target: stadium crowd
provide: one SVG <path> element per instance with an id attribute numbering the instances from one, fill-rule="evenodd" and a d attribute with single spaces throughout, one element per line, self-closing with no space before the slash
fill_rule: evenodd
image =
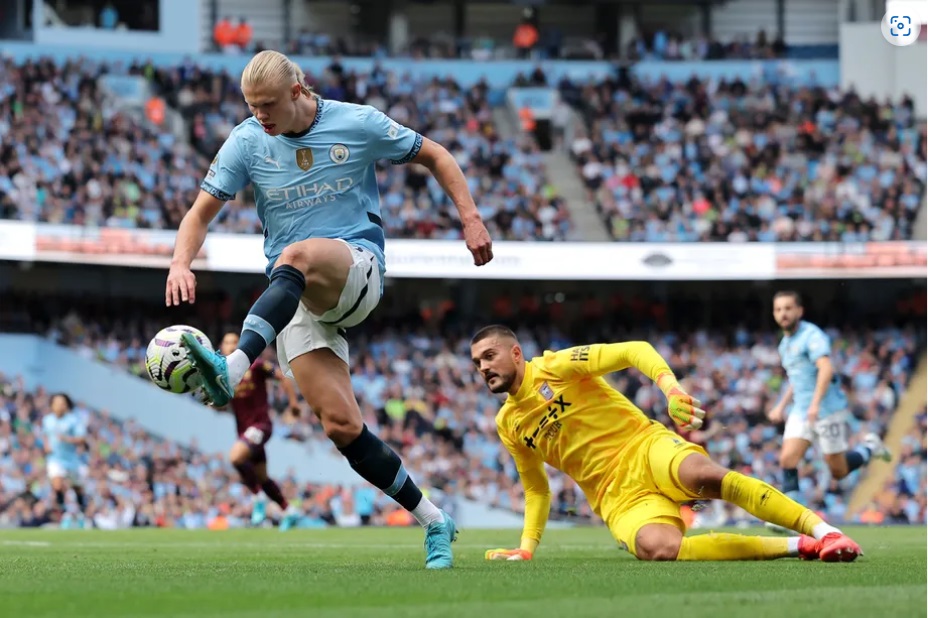
<path id="1" fill-rule="evenodd" d="M 765 30 L 759 30 L 753 42 L 746 36 L 737 37 L 727 42 L 721 41 L 711 37 L 686 37 L 680 33 L 659 28 L 634 38 L 626 45 L 626 57 L 631 60 L 696 61 L 746 59 L 772 59 L 783 57 L 788 49 L 783 39 L 769 40 Z"/>
<path id="2" fill-rule="evenodd" d="M 862 99 L 854 93 L 797 84 L 782 76 L 765 76 L 764 80 L 672 83 L 665 80 L 639 81 L 629 76 L 593 84 L 562 82 L 558 87 L 564 99 L 574 105 L 585 121 L 569 147 L 587 192 L 615 240 L 642 241 L 836 241 L 900 240 L 912 238 L 912 224 L 922 204 L 926 182 L 926 125 L 917 121 L 911 98 L 889 103 Z"/>
<path id="3" fill-rule="evenodd" d="M 170 71 L 136 63 L 128 68 L 129 74 L 146 78 L 170 106 L 189 119 L 186 139 L 179 139 L 166 121 L 159 125 L 120 108 L 96 79 L 113 68 L 79 59 L 61 65 L 45 60 L 20 64 L 1 59 L 0 74 L 0 218 L 97 226 L 175 229 L 194 198 L 210 160 L 233 127 L 249 115 L 235 78 L 186 63 Z M 308 78 L 323 97 L 373 105 L 399 121 L 439 141 L 453 153 L 469 179 L 471 191 L 494 238 L 520 240 L 562 240 L 571 229 L 567 208 L 547 179 L 541 154 L 533 140 L 502 140 L 492 118 L 485 84 L 464 90 L 451 80 L 423 80 L 378 69 L 364 75 L 349 73 L 336 60 L 323 75 Z M 378 181 L 383 197 L 384 226 L 388 237 L 459 239 L 463 236 L 453 206 L 424 168 L 416 165 L 396 166 L 378 165 Z M 250 188 L 226 206 L 212 228 L 220 232 L 262 233 Z"/>
<path id="4" fill-rule="evenodd" d="M 493 422 L 500 400 L 486 390 L 469 363 L 467 329 L 449 324 L 440 329 L 384 327 L 363 330 L 352 337 L 353 384 L 367 424 L 400 452 L 414 477 L 438 496 L 464 496 L 506 509 L 521 510 L 522 496 L 512 461 L 499 445 Z M 652 342 L 682 378 L 681 384 L 706 404 L 712 419 L 704 432 L 690 437 L 703 443 L 716 461 L 779 485 L 778 446 L 782 428 L 767 423 L 765 416 L 784 386 L 773 328 L 760 333 L 746 329 L 673 331 L 664 327 L 625 332 L 614 326 L 576 338 L 551 327 L 525 327 L 519 332 L 527 356 L 585 341 L 642 338 Z M 854 436 L 873 431 L 884 436 L 886 424 L 914 370 L 915 355 L 925 344 L 916 319 L 901 327 L 828 329 L 833 338 L 835 363 L 849 393 Z M 100 309 L 75 299 L 68 302 L 69 310 L 46 322 L 39 311 L 24 310 L 17 327 L 31 327 L 91 358 L 120 365 L 146 380 L 143 363 L 147 334 L 157 331 L 157 322 L 136 309 L 131 320 L 112 306 L 119 319 L 101 322 Z M 156 452 L 187 453 L 185 463 L 161 468 L 167 482 L 177 484 L 189 467 L 201 474 L 181 483 L 176 512 L 199 513 L 201 525 L 220 504 L 228 504 L 229 516 L 246 521 L 245 496 L 234 485 L 232 469 L 216 457 L 185 451 L 178 446 L 161 445 Z M 925 522 L 925 436 L 916 427 L 894 459 L 895 475 L 884 493 L 858 518 L 864 520 Z M 836 484 L 818 457 L 813 455 L 800 467 L 802 498 L 836 522 L 846 517 L 848 489 L 858 481 L 858 473 Z M 645 377 L 632 370 L 612 376 L 614 383 L 648 414 L 668 424 L 663 396 Z M 570 480 L 552 470 L 553 516 L 586 522 L 595 519 L 582 495 Z M 315 514 L 335 513 L 346 490 L 297 486 L 287 481 L 285 491 L 305 496 L 306 525 L 317 523 Z M 275 433 L 297 441 L 325 440 L 312 414 L 305 413 L 298 419 L 281 413 Z M 748 524 L 746 513 L 714 503 L 696 515 L 697 525 Z M 397 521 L 403 516 L 389 511 L 390 503 L 367 497 L 353 501 L 374 504 L 376 521 Z M 274 410 L 285 411 L 287 401 L 281 389 L 271 386 L 270 395 Z M 28 456 L 0 450 L 0 471 Z M 103 415 L 96 422 L 101 429 L 115 424 Z M 92 465 L 103 485 L 114 482 Z M 37 397 L 31 416 L 37 414 L 43 398 Z M 10 481 L 0 472 L 0 481 L 10 492 Z M 25 480 L 13 477 L 12 486 L 18 490 Z M 122 465 L 130 475 L 135 467 Z M 328 496 L 320 505 L 317 495 Z M 41 485 L 39 475 L 30 483 Z M 36 450 L 28 458 L 41 457 Z M 212 483 L 208 492 L 201 484 Z"/>
<path id="5" fill-rule="evenodd" d="M 79 508 L 75 494 L 69 492 L 64 509 L 58 507 L 45 469 L 47 439 L 42 432 L 42 417 L 48 413 L 51 394 L 41 388 L 28 390 L 20 378 L 0 375 L 0 528 L 56 525 L 66 528 L 120 529 L 129 527 L 222 528 L 243 527 L 252 523 L 252 495 L 238 482 L 236 472 L 217 454 L 204 454 L 194 445 L 181 445 L 151 434 L 134 421 L 122 422 L 102 410 L 95 410 L 78 403 L 73 410 L 87 426 L 80 483 L 86 500 L 85 510 Z M 348 487 L 300 483 L 291 475 L 279 484 L 297 511 L 299 527 L 378 525 L 409 525 L 408 515 L 371 486 Z M 453 512 L 453 502 L 434 491 L 431 497 Z M 270 509 L 271 516 L 279 519 L 279 510 Z"/>
<path id="6" fill-rule="evenodd" d="M 915 118 L 910 99 L 888 104 L 859 98 L 855 94 L 792 84 L 773 76 L 761 82 L 724 81 L 642 82 L 623 76 L 597 83 L 558 83 L 562 98 L 576 106 L 583 119 L 568 145 L 586 189 L 615 241 L 851 241 L 908 239 L 926 187 L 926 129 Z M 121 110 L 95 80 L 106 68 L 80 59 L 58 66 L 47 60 L 18 65 L 9 59 L 0 61 L 0 111 L 14 122 L 0 120 L 0 217 L 99 226 L 175 228 L 191 202 L 208 162 L 233 127 L 248 115 L 235 78 L 187 63 L 169 70 L 133 63 L 127 72 L 146 78 L 170 107 L 189 119 L 183 136 Z M 307 77 L 323 97 L 370 104 L 449 147 L 464 170 L 476 201 L 494 239 L 564 240 L 573 229 L 566 203 L 549 180 L 538 144 L 528 135 L 503 140 L 494 121 L 486 83 L 464 89 L 449 79 L 425 79 L 375 68 L 367 74 L 350 71 L 336 58 L 323 74 Z M 379 165 L 378 171 L 387 237 L 457 239 L 462 235 L 450 202 L 422 167 Z M 213 227 L 219 232 L 261 233 L 251 190 L 245 190 L 225 207 Z"/>

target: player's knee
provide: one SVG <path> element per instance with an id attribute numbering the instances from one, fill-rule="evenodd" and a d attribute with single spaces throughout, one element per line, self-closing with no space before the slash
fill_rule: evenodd
<path id="1" fill-rule="evenodd" d="M 635 555 L 639 560 L 650 561 L 675 561 L 679 553 L 682 540 L 682 535 L 665 534 L 661 532 L 652 532 L 643 534 L 640 531 L 636 540 Z"/>
<path id="2" fill-rule="evenodd" d="M 731 471 L 714 462 L 704 455 L 696 453 L 686 457 L 681 464 L 677 473 L 680 481 L 685 487 L 698 494 L 700 498 L 710 499 L 719 498 L 721 494 L 722 480 Z"/>
<path id="3" fill-rule="evenodd" d="M 331 411 L 320 415 L 324 431 L 326 435 L 337 447 L 341 448 L 350 444 L 360 435 L 363 429 L 363 422 L 359 414 L 352 414 L 347 411 L 335 411 Z"/>
<path id="4" fill-rule="evenodd" d="M 250 454 L 249 450 L 242 443 L 237 443 L 230 451 L 229 454 L 229 460 L 232 465 L 242 465 L 248 461 Z"/>
<path id="5" fill-rule="evenodd" d="M 300 243 L 295 243 L 284 248 L 275 264 L 275 268 L 284 265 L 288 265 L 298 269 L 305 274 L 311 266 L 311 257 L 310 252 L 305 249 Z"/>
<path id="6" fill-rule="evenodd" d="M 834 480 L 841 480 L 848 476 L 850 472 L 846 461 L 842 456 L 839 458 L 829 458 L 827 462 L 831 475 Z"/>

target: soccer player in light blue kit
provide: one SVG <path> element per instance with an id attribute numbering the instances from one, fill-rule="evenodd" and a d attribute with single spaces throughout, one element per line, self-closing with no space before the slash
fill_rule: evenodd
<path id="1" fill-rule="evenodd" d="M 56 496 L 56 501 L 63 514 L 65 510 L 65 499 L 69 484 L 74 491 L 81 513 L 85 510 L 84 494 L 80 484 L 82 475 L 81 470 L 82 461 L 78 447 L 85 442 L 87 432 L 86 427 L 79 417 L 73 411 L 73 402 L 66 394 L 54 394 L 50 402 L 50 412 L 42 418 L 42 429 L 45 440 L 47 474 Z"/>
<path id="2" fill-rule="evenodd" d="M 357 473 L 406 508 L 426 530 L 426 568 L 443 569 L 452 567 L 451 543 L 457 535 L 454 521 L 430 502 L 410 478 L 396 452 L 367 429 L 353 394 L 345 329 L 360 324 L 380 302 L 386 259 L 374 162 L 385 158 L 396 164 L 414 162 L 426 166 L 458 208 L 465 241 L 478 267 L 492 260 L 492 244 L 457 162 L 445 148 L 392 120 L 373 107 L 321 99 L 305 86 L 303 71 L 283 54 L 265 50 L 250 60 L 241 77 L 242 93 L 253 115 L 234 129 L 207 171 L 200 194 L 180 225 L 166 289 L 166 305 L 195 301 L 195 278 L 189 267 L 203 243 L 209 226 L 224 204 L 250 183 L 254 189 L 259 217 L 263 225 L 269 286 L 247 315 L 237 349 L 227 357 L 205 348 L 191 337 L 183 340 L 201 377 L 206 397 L 215 406 L 227 405 L 248 367 L 275 338 L 282 369 L 297 385 L 327 434 Z"/>
<path id="3" fill-rule="evenodd" d="M 777 423 L 785 421 L 785 425 L 780 461 L 783 472 L 783 492 L 795 500 L 799 499 L 798 465 L 811 445 L 817 442 L 833 478 L 839 481 L 876 458 L 890 461 L 891 456 L 877 434 L 868 433 L 859 445 L 849 451 L 848 430 L 848 402 L 832 363 L 830 338 L 821 328 L 802 319 L 803 311 L 801 297 L 795 291 L 780 291 L 774 295 L 773 314 L 784 335 L 778 349 L 783 367 L 787 374 L 789 386 L 781 399 L 769 414 L 770 420 Z"/>

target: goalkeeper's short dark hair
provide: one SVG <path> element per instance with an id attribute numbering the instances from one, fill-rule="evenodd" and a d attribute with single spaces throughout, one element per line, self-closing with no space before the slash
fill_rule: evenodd
<path id="1" fill-rule="evenodd" d="M 471 341 L 471 346 L 485 339 L 492 337 L 498 337 L 509 338 L 515 341 L 519 341 L 516 335 L 511 329 L 504 325 L 498 324 L 494 324 L 482 328 L 475 333 Z"/>

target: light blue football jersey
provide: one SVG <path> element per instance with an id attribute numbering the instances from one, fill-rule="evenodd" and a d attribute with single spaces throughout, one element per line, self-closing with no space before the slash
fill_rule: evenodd
<path id="1" fill-rule="evenodd" d="M 419 153 L 423 139 L 421 135 L 397 123 L 373 107 L 317 98 L 318 106 L 316 118 L 308 130 L 299 136 L 268 136 L 254 117 L 248 118 L 233 130 L 214 159 L 201 185 L 202 189 L 221 200 L 229 200 L 250 183 L 254 188 L 258 215 L 264 230 L 264 249 L 268 262 L 266 271 L 268 276 L 284 248 L 293 243 L 310 238 L 337 238 L 366 247 L 377 256 L 382 275 L 385 270 L 384 243 L 380 199 L 375 173 L 375 162 L 385 158 L 396 164 L 407 163 Z"/>
<path id="2" fill-rule="evenodd" d="M 778 348 L 782 365 L 786 372 L 793 391 L 793 403 L 788 414 L 805 417 L 815 390 L 818 371 L 816 362 L 819 358 L 831 355 L 831 342 L 827 334 L 817 326 L 809 322 L 800 321 L 795 334 L 783 336 Z M 839 376 L 836 371 L 820 405 L 819 418 L 824 419 L 830 415 L 847 409 L 848 403 L 840 382 Z"/>
<path id="3" fill-rule="evenodd" d="M 78 468 L 81 462 L 77 445 L 62 441 L 61 437 L 87 437 L 86 427 L 75 413 L 69 412 L 60 417 L 50 413 L 44 416 L 42 423 L 43 432 L 51 452 L 47 459 L 57 463 L 69 470 L 74 470 Z"/>

